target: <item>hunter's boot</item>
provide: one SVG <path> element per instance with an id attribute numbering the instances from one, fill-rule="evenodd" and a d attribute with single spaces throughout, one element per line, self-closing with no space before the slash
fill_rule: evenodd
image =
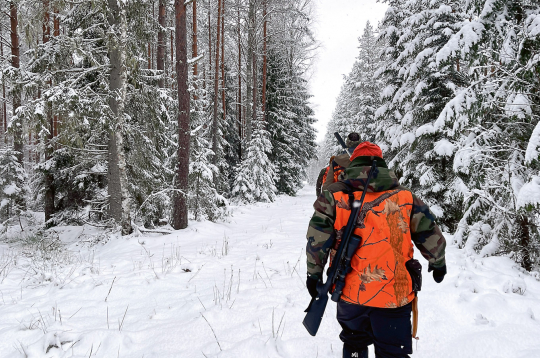
<path id="1" fill-rule="evenodd" d="M 348 345 L 344 344 L 343 349 L 343 358 L 368 358 L 368 350 L 367 346 L 364 350 L 359 350 Z"/>

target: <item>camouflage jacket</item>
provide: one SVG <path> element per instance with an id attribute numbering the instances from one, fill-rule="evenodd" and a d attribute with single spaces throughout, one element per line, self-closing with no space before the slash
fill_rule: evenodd
<path id="1" fill-rule="evenodd" d="M 315 213 L 310 221 L 307 236 L 308 243 L 306 248 L 307 260 L 307 274 L 313 278 L 322 278 L 322 273 L 328 258 L 329 251 L 333 247 L 336 234 L 334 227 L 336 212 L 336 205 L 333 194 L 342 191 L 363 191 L 365 181 L 368 175 L 374 157 L 358 157 L 352 161 L 350 165 L 340 177 L 340 181 L 329 186 L 323 191 L 314 204 Z M 435 217 L 426 204 L 413 194 L 413 203 L 410 226 L 412 240 L 423 256 L 433 267 L 441 267 L 445 265 L 445 251 L 446 241 L 435 221 Z M 369 183 L 368 192 L 379 192 L 394 189 L 401 186 L 394 172 L 388 169 L 383 159 L 377 158 L 378 173 Z"/>

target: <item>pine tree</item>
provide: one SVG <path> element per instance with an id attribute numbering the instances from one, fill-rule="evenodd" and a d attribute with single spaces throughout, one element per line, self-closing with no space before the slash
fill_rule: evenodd
<path id="1" fill-rule="evenodd" d="M 175 189 L 177 189 L 174 200 L 173 209 L 172 225 L 176 230 L 186 228 L 188 224 L 188 198 L 189 156 L 190 132 L 190 96 L 188 92 L 187 36 L 186 10 L 186 6 L 183 1 L 175 0 L 175 7 L 176 59 L 178 99 L 178 137 L 177 168 L 175 182 Z"/>

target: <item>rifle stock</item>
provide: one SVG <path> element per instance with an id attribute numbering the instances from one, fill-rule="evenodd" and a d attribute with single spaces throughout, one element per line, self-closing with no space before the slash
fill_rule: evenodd
<path id="1" fill-rule="evenodd" d="M 310 335 L 315 336 L 319 328 L 326 307 L 328 302 L 328 292 L 323 293 L 319 295 L 312 301 L 304 319 L 303 324 Z"/>

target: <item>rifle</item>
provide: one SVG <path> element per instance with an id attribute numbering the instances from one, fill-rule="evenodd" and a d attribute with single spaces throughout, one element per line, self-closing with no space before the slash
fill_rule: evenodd
<path id="1" fill-rule="evenodd" d="M 346 145 L 346 144 L 338 132 L 335 132 L 334 135 L 338 142 L 349 156 L 350 158 L 351 154 L 347 146 Z"/>
<path id="2" fill-rule="evenodd" d="M 354 194 L 349 194 L 349 200 L 351 207 L 351 211 L 346 228 L 332 265 L 328 271 L 328 277 L 325 284 L 320 279 L 317 283 L 317 296 L 313 298 L 305 312 L 307 313 L 303 321 L 303 325 L 312 336 L 315 336 L 319 328 L 328 300 L 328 293 L 335 284 L 334 290 L 331 296 L 332 301 L 338 302 L 345 286 L 345 276 L 351 271 L 350 262 L 362 239 L 361 237 L 354 235 L 354 231 L 359 214 L 363 204 L 369 183 L 377 167 L 377 162 L 374 160 L 369 173 L 361 198 L 359 202 L 354 201 Z"/>

